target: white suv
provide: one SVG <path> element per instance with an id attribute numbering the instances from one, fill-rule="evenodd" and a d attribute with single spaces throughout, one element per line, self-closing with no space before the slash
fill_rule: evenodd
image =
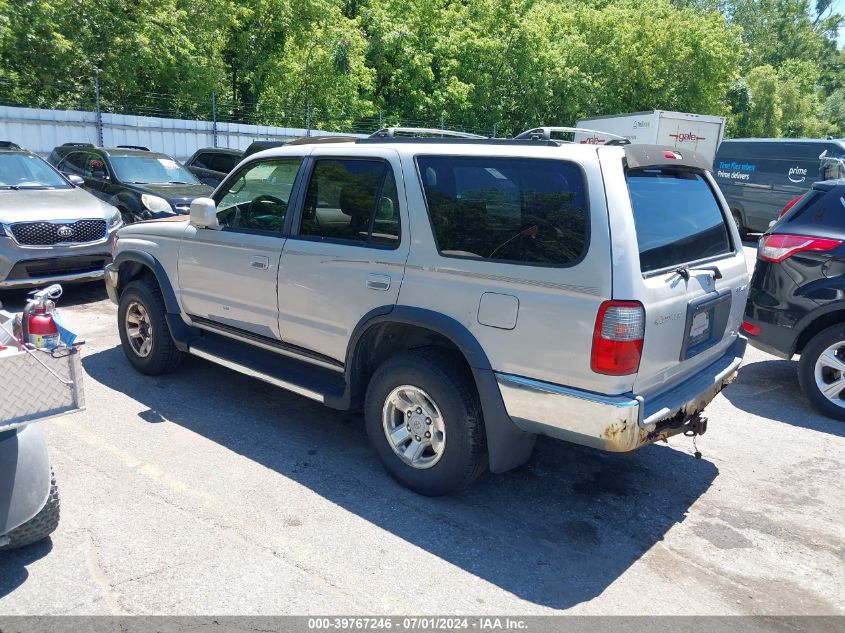
<path id="1" fill-rule="evenodd" d="M 390 473 L 416 492 L 438 496 L 468 484 L 487 468 L 500 473 L 527 461 L 538 433 L 611 451 L 630 451 L 681 432 L 703 433 L 707 425 L 700 412 L 735 375 L 747 342 L 738 332 L 749 283 L 741 244 L 728 208 L 700 154 L 649 145 L 591 146 L 555 141 L 547 128 L 526 139 L 377 138 L 293 144 L 252 155 L 234 170 L 209 199 L 195 200 L 188 221 L 149 221 L 119 231 L 114 261 L 106 270 L 106 288 L 119 309 L 118 323 L 125 355 L 137 370 L 151 375 L 171 371 L 188 352 L 340 409 L 363 407 L 369 440 Z"/>

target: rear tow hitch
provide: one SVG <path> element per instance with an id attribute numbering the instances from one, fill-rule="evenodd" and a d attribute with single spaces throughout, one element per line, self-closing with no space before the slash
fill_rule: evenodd
<path id="1" fill-rule="evenodd" d="M 687 428 L 684 432 L 684 436 L 692 437 L 693 441 L 693 446 L 695 450 L 694 455 L 695 459 L 701 459 L 702 455 L 698 449 L 696 443 L 697 436 L 706 434 L 708 419 L 700 413 L 697 413 L 691 417 L 688 423 Z"/>

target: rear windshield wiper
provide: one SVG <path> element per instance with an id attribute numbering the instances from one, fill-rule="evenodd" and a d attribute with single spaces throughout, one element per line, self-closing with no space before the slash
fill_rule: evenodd
<path id="1" fill-rule="evenodd" d="M 18 186 L 10 185 L 0 185 L 0 189 L 5 190 L 18 190 L 19 188 Z"/>
<path id="2" fill-rule="evenodd" d="M 128 181 L 128 184 L 149 184 L 149 182 L 147 181 Z"/>
<path id="3" fill-rule="evenodd" d="M 683 266 L 673 271 L 682 277 L 685 281 L 689 281 L 692 273 L 701 272 L 708 272 L 712 273 L 715 279 L 722 279 L 722 274 L 720 270 L 717 266 L 708 266 L 691 268 Z"/>
<path id="4" fill-rule="evenodd" d="M 168 184 L 193 184 L 187 181 L 168 181 Z"/>

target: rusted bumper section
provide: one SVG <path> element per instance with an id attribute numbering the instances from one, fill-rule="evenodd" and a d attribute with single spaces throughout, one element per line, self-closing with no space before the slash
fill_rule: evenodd
<path id="1" fill-rule="evenodd" d="M 685 431 L 703 432 L 704 427 L 700 419 L 701 412 L 725 386 L 734 380 L 746 347 L 746 339 L 739 336 L 722 357 L 700 370 L 692 377 L 661 392 L 645 398 L 631 394 L 608 396 L 506 374 L 497 374 L 497 379 L 508 414 L 516 425 L 522 430 L 615 452 L 627 452 Z"/>

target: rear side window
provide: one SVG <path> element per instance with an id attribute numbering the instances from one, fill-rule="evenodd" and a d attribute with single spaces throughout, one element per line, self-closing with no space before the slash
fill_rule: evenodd
<path id="1" fill-rule="evenodd" d="M 490 157 L 435 157 L 419 156 L 417 161 L 438 249 L 443 256 L 507 261 L 514 263 L 559 266 L 571 265 L 582 258 L 588 242 L 586 188 L 582 171 L 574 163 L 558 160 Z"/>
<path id="2" fill-rule="evenodd" d="M 627 171 L 627 181 L 633 209 L 642 272 L 654 271 L 725 254 L 732 252 L 724 215 L 711 188 L 700 173 L 682 170 L 648 168 Z"/>
<path id="3" fill-rule="evenodd" d="M 218 154 L 211 159 L 209 169 L 223 173 L 227 173 L 233 170 L 236 165 L 240 162 L 240 158 L 236 155 L 224 154 Z"/>
<path id="4" fill-rule="evenodd" d="M 393 170 L 387 162 L 381 160 L 353 159 L 321 159 L 316 162 L 307 191 L 299 235 L 326 241 L 334 241 L 386 248 L 397 248 L 400 240 L 399 205 Z"/>

